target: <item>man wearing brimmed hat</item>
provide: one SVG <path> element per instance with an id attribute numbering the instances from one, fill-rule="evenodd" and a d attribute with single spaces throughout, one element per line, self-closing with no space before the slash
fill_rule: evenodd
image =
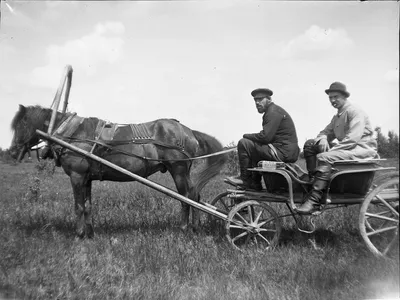
<path id="1" fill-rule="evenodd" d="M 242 139 L 239 141 L 237 146 L 240 169 L 240 176 L 236 177 L 228 177 L 227 181 L 237 186 L 249 189 L 262 190 L 261 173 L 248 171 L 248 168 L 255 167 L 260 160 L 291 162 L 295 162 L 298 158 L 299 152 L 298 141 L 295 127 L 291 117 L 284 109 L 272 102 L 271 96 L 274 94 L 270 89 L 264 88 L 260 88 L 250 92 L 253 98 L 258 112 L 263 114 L 262 129 L 259 133 L 244 134 Z"/>
<path id="2" fill-rule="evenodd" d="M 321 198 L 330 178 L 331 172 L 331 165 L 334 161 L 343 160 L 370 159 L 376 157 L 377 153 L 377 142 L 373 135 L 373 130 L 368 116 L 359 108 L 350 103 L 347 99 L 350 95 L 345 85 L 340 82 L 333 82 L 325 92 L 329 96 L 329 100 L 332 106 L 338 110 L 337 114 L 333 117 L 330 123 L 319 133 L 315 139 L 306 141 L 303 149 L 309 175 L 313 181 L 312 190 L 308 195 L 305 202 L 297 209 L 298 213 L 304 214 L 308 214 L 319 208 Z M 331 143 L 336 139 L 339 142 L 335 144 Z"/>

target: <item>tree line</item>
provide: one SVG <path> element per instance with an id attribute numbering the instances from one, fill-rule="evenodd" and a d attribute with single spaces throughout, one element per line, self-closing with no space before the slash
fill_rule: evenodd
<path id="1" fill-rule="evenodd" d="M 395 132 L 392 130 L 389 131 L 387 136 L 384 136 L 386 135 L 382 133 L 382 131 L 380 127 L 376 127 L 375 129 L 378 147 L 378 152 L 382 159 L 383 158 L 398 158 L 399 154 L 399 135 Z"/>

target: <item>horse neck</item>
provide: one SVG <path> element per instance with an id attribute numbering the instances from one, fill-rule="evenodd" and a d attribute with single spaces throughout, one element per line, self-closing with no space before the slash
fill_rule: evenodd
<path id="1" fill-rule="evenodd" d="M 38 129 L 42 131 L 47 132 L 49 127 L 50 121 L 51 121 L 52 111 L 51 109 L 39 107 L 38 106 L 36 107 L 31 107 L 27 113 L 28 121 L 30 124 L 35 130 Z M 59 128 L 57 127 L 61 125 L 61 124 L 67 117 L 68 114 L 59 112 L 57 112 L 55 121 L 53 129 Z"/>
<path id="2" fill-rule="evenodd" d="M 42 130 L 47 133 L 50 125 L 52 113 L 51 109 L 44 108 L 40 108 L 42 111 L 32 111 L 31 116 L 31 121 L 34 126 L 32 126 L 36 129 Z M 96 126 L 100 119 L 94 118 L 84 118 L 79 127 L 74 130 L 77 130 L 70 134 L 72 134 L 77 137 L 94 137 Z M 53 133 L 67 120 L 71 113 L 67 113 L 57 112 L 52 132 Z M 67 127 L 72 126 L 68 122 Z M 37 106 L 35 109 L 39 109 Z"/>

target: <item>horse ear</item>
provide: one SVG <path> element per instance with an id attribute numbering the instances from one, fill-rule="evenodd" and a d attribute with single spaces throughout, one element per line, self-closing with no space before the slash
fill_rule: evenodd
<path id="1" fill-rule="evenodd" d="M 25 113 L 26 108 L 24 108 L 26 107 L 20 104 L 19 106 L 19 110 L 21 113 Z"/>

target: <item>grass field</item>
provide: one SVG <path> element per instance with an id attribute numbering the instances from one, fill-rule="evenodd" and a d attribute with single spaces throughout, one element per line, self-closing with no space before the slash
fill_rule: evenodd
<path id="1" fill-rule="evenodd" d="M 39 172 L 34 163 L 24 163 L 16 166 L 0 163 L 0 299 L 395 299 L 399 297 L 399 259 L 389 260 L 378 259 L 371 255 L 359 234 L 358 225 L 359 205 L 327 211 L 316 219 L 317 231 L 311 235 L 297 232 L 291 219 L 285 219 L 282 236 L 278 247 L 270 251 L 261 251 L 256 249 L 236 250 L 226 241 L 223 231 L 211 227 L 206 216 L 202 216 L 202 231 L 195 234 L 182 232 L 178 229 L 180 203 L 137 183 L 93 182 L 93 192 L 95 239 L 81 240 L 75 238 L 75 226 L 72 191 L 68 178 L 59 167 L 53 175 L 48 166 Z M 227 188 L 220 175 L 207 185 L 203 193 L 203 199 L 212 199 Z M 149 178 L 166 186 L 174 187 L 168 174 L 157 174 Z M 273 205 L 277 210 L 285 209 L 283 205 Z M 398 160 L 387 162 L 398 167 Z"/>

